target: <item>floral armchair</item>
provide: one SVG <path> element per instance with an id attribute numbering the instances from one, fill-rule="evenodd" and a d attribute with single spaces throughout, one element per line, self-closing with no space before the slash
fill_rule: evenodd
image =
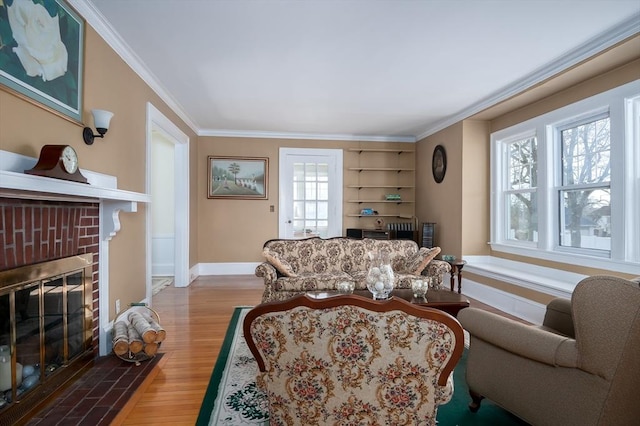
<path id="1" fill-rule="evenodd" d="M 343 295 L 318 300 L 302 294 L 286 301 L 266 303 L 256 307 L 247 314 L 244 323 L 244 336 L 259 366 L 257 384 L 268 396 L 271 425 L 311 425 L 334 424 L 383 425 L 435 425 L 438 406 L 449 401 L 453 393 L 453 370 L 463 351 L 463 329 L 455 318 L 439 310 L 418 307 L 402 300 L 375 301 L 355 295 Z"/>

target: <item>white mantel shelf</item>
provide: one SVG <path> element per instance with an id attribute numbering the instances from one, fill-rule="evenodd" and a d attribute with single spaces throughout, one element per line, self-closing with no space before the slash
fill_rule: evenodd
<path id="1" fill-rule="evenodd" d="M 138 202 L 147 203 L 151 201 L 151 195 L 112 188 L 99 186 L 37 176 L 14 172 L 0 170 L 0 187 L 2 195 L 23 198 L 27 197 L 31 199 L 46 199 L 72 201 L 97 201 L 104 200 Z"/>
<path id="2" fill-rule="evenodd" d="M 101 239 L 108 242 L 120 229 L 119 212 L 137 212 L 137 202 L 151 203 L 151 196 L 147 194 L 117 189 L 117 179 L 113 176 L 82 169 L 82 174 L 89 180 L 88 184 L 25 174 L 24 170 L 32 168 L 36 163 L 37 159 L 6 151 L 0 151 L 0 196 L 11 198 L 74 202 L 92 202 L 99 203 L 100 207 Z"/>

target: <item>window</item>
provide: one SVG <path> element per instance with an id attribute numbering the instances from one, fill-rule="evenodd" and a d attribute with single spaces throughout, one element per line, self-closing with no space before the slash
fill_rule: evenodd
<path id="1" fill-rule="evenodd" d="M 640 80 L 639 80 L 491 134 L 491 183 L 492 187 L 491 220 L 492 248 L 499 251 L 561 262 L 631 273 L 640 273 L 640 165 Z"/>
<path id="2" fill-rule="evenodd" d="M 505 203 L 508 233 L 507 239 L 511 241 L 522 241 L 533 242 L 537 241 L 537 200 L 536 196 L 537 182 L 537 141 L 535 137 L 528 137 L 523 139 L 518 139 L 507 144 L 508 156 L 507 172 L 508 180 L 507 187 L 504 192 L 506 199 Z"/>
<path id="3" fill-rule="evenodd" d="M 610 188 L 611 165 L 610 158 L 610 120 L 608 116 L 591 120 L 584 123 L 572 125 L 559 131 L 562 181 L 558 191 L 560 209 L 559 246 L 566 247 L 601 250 L 608 256 L 611 250 L 610 235 L 610 219 L 611 215 L 610 204 L 611 193 Z"/>

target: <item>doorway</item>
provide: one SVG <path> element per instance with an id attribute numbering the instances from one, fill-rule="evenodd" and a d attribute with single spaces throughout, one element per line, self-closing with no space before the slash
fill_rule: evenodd
<path id="1" fill-rule="evenodd" d="M 147 140 L 146 157 L 147 163 L 146 192 L 152 195 L 152 205 L 157 202 L 167 209 L 163 213 L 164 217 L 154 217 L 154 207 L 147 208 L 146 232 L 147 260 L 147 282 L 146 291 L 147 301 L 151 301 L 153 293 L 152 280 L 154 274 L 172 274 L 175 287 L 187 287 L 190 281 L 189 259 L 189 137 L 152 105 L 147 103 Z M 153 187 L 161 185 L 162 189 Z M 154 232 L 154 223 L 156 228 L 158 232 Z"/>
<path id="2" fill-rule="evenodd" d="M 298 239 L 316 236 L 326 238 L 342 235 L 343 169 L 343 152 L 339 149 L 319 149 L 281 148 L 279 165 L 279 238 L 292 239 Z"/>

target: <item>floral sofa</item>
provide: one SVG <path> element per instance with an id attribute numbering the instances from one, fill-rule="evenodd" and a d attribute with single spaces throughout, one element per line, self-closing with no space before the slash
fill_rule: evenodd
<path id="1" fill-rule="evenodd" d="M 262 298 L 263 302 L 287 299 L 299 294 L 311 291 L 336 291 L 338 283 L 346 281 L 355 283 L 355 289 L 366 289 L 366 277 L 369 266 L 368 253 L 386 251 L 395 274 L 395 288 L 411 288 L 412 280 L 421 279 L 425 276 L 433 277 L 432 286 L 439 289 L 442 285 L 443 275 L 451 270 L 447 262 L 433 259 L 440 253 L 440 248 L 419 248 L 415 242 L 410 240 L 391 240 L 355 239 L 340 237 L 325 239 L 316 237 L 308 239 L 294 240 L 276 239 L 267 241 L 262 250 L 266 261 L 257 266 L 255 275 L 264 279 L 265 289 Z"/>

